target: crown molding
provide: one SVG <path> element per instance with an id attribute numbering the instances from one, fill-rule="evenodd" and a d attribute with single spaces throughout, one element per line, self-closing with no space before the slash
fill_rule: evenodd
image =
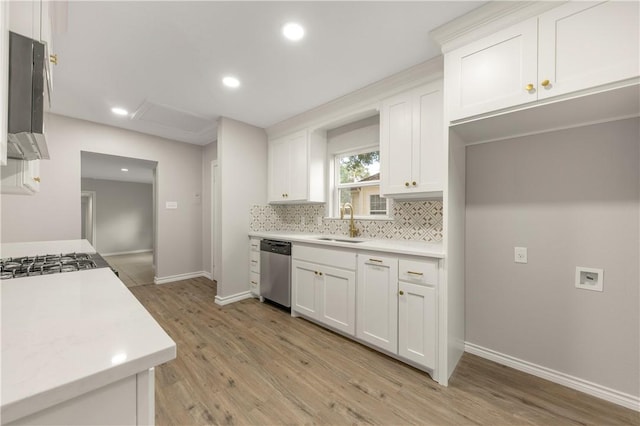
<path id="1" fill-rule="evenodd" d="M 444 54 L 456 48 L 464 45 L 478 38 L 483 37 L 535 16 L 560 5 L 567 1 L 492 1 L 480 7 L 433 30 L 429 33 L 430 37 L 440 45 Z"/>

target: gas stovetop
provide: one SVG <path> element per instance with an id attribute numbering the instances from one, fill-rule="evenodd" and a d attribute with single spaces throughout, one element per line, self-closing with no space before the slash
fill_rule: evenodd
<path id="1" fill-rule="evenodd" d="M 104 267 L 109 267 L 109 265 L 99 254 L 77 253 L 70 253 L 66 254 L 58 254 L 29 256 L 0 259 L 0 279 L 4 280 L 8 279 L 67 272 L 71 272 Z"/>

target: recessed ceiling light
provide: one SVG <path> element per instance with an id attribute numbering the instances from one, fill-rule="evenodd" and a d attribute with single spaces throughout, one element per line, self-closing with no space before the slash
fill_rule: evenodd
<path id="1" fill-rule="evenodd" d="M 121 171 L 123 172 L 127 172 L 130 171 L 126 168 L 121 168 Z"/>
<path id="2" fill-rule="evenodd" d="M 128 114 L 128 111 L 125 109 L 119 107 L 115 107 L 111 109 L 112 113 L 115 113 L 113 114 L 124 116 Z"/>
<path id="3" fill-rule="evenodd" d="M 236 78 L 232 76 L 225 76 L 222 81 L 225 86 L 233 88 L 236 88 L 240 86 L 240 81 Z"/>
<path id="4" fill-rule="evenodd" d="M 297 41 L 301 40 L 304 36 L 305 31 L 303 27 L 299 24 L 291 22 L 284 25 L 282 29 L 283 35 L 288 39 L 292 41 Z"/>

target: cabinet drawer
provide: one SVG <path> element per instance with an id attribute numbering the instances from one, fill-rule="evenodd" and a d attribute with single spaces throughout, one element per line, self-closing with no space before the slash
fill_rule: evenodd
<path id="1" fill-rule="evenodd" d="M 260 241 L 261 240 L 252 238 L 251 240 L 250 238 L 250 251 L 255 252 L 259 252 L 260 250 Z"/>
<path id="2" fill-rule="evenodd" d="M 259 295 L 260 278 L 260 274 L 259 274 L 255 272 L 250 272 L 249 279 L 249 288 L 251 292 L 255 295 Z"/>
<path id="3" fill-rule="evenodd" d="M 251 272 L 260 273 L 260 252 L 255 252 L 251 251 L 250 254 L 249 262 L 250 270 Z"/>
<path id="4" fill-rule="evenodd" d="M 339 248 L 324 248 L 293 244 L 292 247 L 292 255 L 294 259 L 297 259 L 344 269 L 352 270 L 356 270 L 356 255 L 355 251 L 347 250 Z"/>
<path id="5" fill-rule="evenodd" d="M 399 261 L 398 276 L 399 280 L 412 283 L 429 285 L 433 286 L 437 285 L 438 279 L 438 261 L 434 259 L 423 260 L 401 259 Z"/>

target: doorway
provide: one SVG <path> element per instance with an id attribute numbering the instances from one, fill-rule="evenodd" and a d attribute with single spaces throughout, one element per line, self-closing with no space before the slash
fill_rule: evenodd
<path id="1" fill-rule="evenodd" d="M 119 274 L 121 280 L 129 287 L 154 283 L 155 272 L 156 219 L 155 174 L 157 162 L 153 161 L 82 151 L 81 156 L 81 200 L 82 234 Z"/>

